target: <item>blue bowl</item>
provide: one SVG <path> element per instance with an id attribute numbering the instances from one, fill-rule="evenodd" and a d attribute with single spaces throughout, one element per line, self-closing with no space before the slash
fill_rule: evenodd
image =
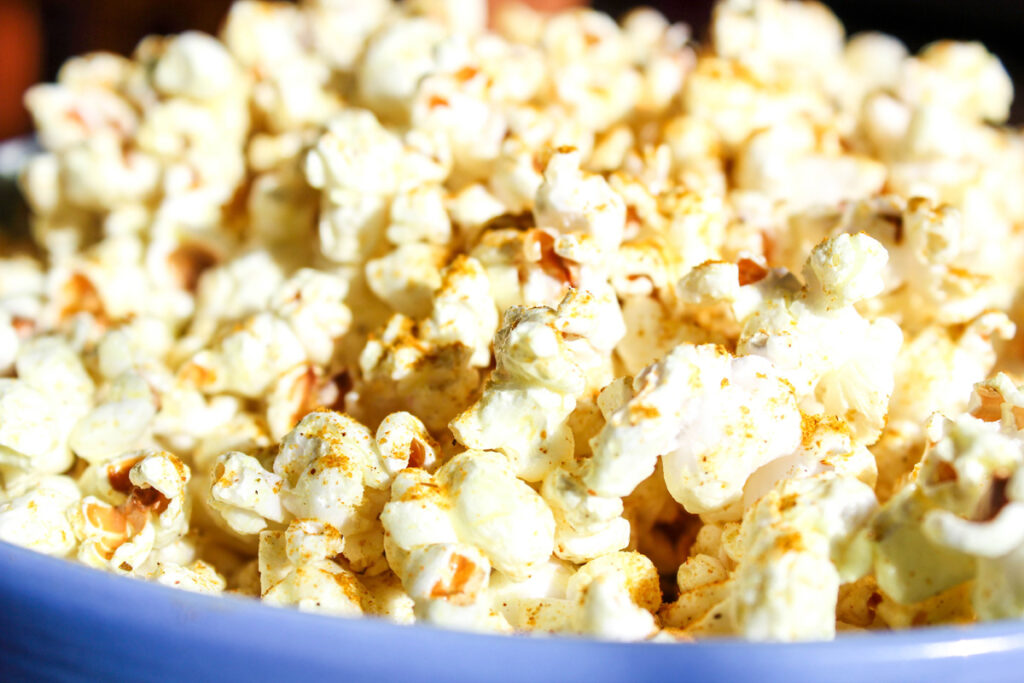
<path id="1" fill-rule="evenodd" d="M 309 679 L 401 682 L 455 680 L 490 681 L 755 681 L 765 683 L 799 680 L 868 681 L 1024 681 L 1024 624 L 1009 622 L 959 628 L 935 628 L 893 633 L 843 636 L 833 642 L 793 644 L 752 644 L 728 639 L 692 644 L 618 644 L 560 637 L 544 638 L 491 636 L 395 625 L 381 621 L 332 618 L 266 606 L 252 599 L 205 596 L 124 578 L 0 543 L 0 680 L 143 681 L 170 680 L 256 681 Z"/>

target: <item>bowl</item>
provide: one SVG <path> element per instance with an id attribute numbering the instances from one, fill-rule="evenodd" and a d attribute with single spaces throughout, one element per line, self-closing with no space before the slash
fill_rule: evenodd
<path id="1" fill-rule="evenodd" d="M 749 643 L 731 639 L 673 644 L 649 643 L 614 643 L 564 637 L 498 636 L 456 632 L 423 626 L 401 626 L 378 620 L 329 617 L 269 606 L 252 599 L 200 595 L 103 572 L 0 542 L 0 680 L 133 681 L 180 680 L 254 681 L 303 679 L 408 683 L 447 680 L 492 681 L 662 681 L 666 680 L 788 682 L 796 680 L 867 681 L 1020 681 L 1024 675 L 1024 623 L 1008 622 L 883 633 L 841 635 L 835 641 L 792 644 Z"/>

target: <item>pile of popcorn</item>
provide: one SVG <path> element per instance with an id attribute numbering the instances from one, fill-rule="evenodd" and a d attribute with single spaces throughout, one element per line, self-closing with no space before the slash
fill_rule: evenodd
<path id="1" fill-rule="evenodd" d="M 823 5 L 782 0 L 724 0 L 715 8 L 708 44 L 697 48 L 687 27 L 640 8 L 618 22 L 587 8 L 547 16 L 514 4 L 489 17 L 483 0 L 305 0 L 299 4 L 238 0 L 217 38 L 194 32 L 142 40 L 131 59 L 104 53 L 75 58 L 26 97 L 44 150 L 23 171 L 34 245 L 0 257 L 0 539 L 47 554 L 193 591 L 247 595 L 309 611 L 483 631 L 581 634 L 603 639 L 675 641 L 715 635 L 781 641 L 833 638 L 836 632 L 1024 617 L 1024 352 L 1013 322 L 1024 319 L 1024 134 L 1005 127 L 1013 87 L 999 60 L 977 43 L 937 42 L 913 56 L 896 39 L 875 33 L 851 37 Z"/>

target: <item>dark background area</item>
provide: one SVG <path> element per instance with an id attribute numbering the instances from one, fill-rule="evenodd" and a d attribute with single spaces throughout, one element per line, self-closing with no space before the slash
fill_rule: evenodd
<path id="1" fill-rule="evenodd" d="M 52 80 L 62 62 L 72 55 L 102 49 L 128 54 L 143 35 L 173 33 L 192 28 L 215 32 L 231 0 L 0 0 L 0 140 L 29 131 L 29 121 L 20 103 L 21 92 L 33 82 Z M 847 27 L 849 35 L 864 30 L 880 30 L 901 37 L 913 51 L 940 37 L 982 41 L 1001 58 L 1020 90 L 1024 89 L 1024 0 L 825 0 Z M 711 13 L 712 0 L 665 0 L 648 2 L 674 20 L 684 20 L 693 25 L 700 37 Z M 635 1 L 597 0 L 593 6 L 616 16 L 639 3 Z M 1012 120 L 1024 123 L 1024 97 L 1017 97 Z"/>

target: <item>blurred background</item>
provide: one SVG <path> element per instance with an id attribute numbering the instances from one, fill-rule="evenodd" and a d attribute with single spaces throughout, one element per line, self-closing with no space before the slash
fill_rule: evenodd
<path id="1" fill-rule="evenodd" d="M 21 102 L 22 92 L 33 83 L 52 80 L 62 62 L 71 56 L 94 50 L 109 50 L 127 55 L 143 35 L 175 33 L 192 27 L 214 33 L 232 0 L 0 0 L 0 140 L 30 132 L 30 122 Z M 1021 91 L 1024 77 L 1024 0 L 824 0 L 844 22 L 850 34 L 869 29 L 885 31 L 903 39 L 913 51 L 938 37 L 981 41 L 1000 57 Z M 652 4 L 671 19 L 689 22 L 699 37 L 708 21 L 713 0 L 625 0 L 596 0 L 592 6 L 617 16 L 636 4 Z M 1024 97 L 1017 97 L 1012 119 L 1016 123 L 1024 122 Z M 530 4 L 571 5 L 574 0 L 535 0 Z"/>

